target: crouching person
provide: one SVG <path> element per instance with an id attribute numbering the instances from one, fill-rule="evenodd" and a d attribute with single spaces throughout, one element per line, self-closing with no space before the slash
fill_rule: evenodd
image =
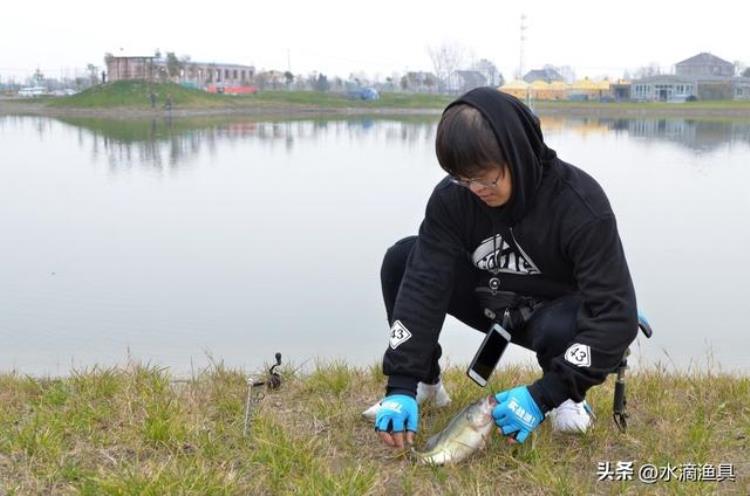
<path id="1" fill-rule="evenodd" d="M 601 383 L 615 370 L 637 331 L 636 299 L 613 212 L 604 191 L 590 175 L 558 158 L 556 152 L 545 145 L 538 120 L 520 100 L 491 88 L 477 88 L 448 105 L 438 125 L 436 151 L 439 164 L 448 174 L 432 191 L 418 235 L 402 239 L 387 251 L 382 265 L 381 280 L 391 338 L 383 360 L 383 371 L 387 378 L 385 398 L 363 413 L 374 421 L 377 433 L 388 446 L 401 447 L 412 440 L 419 424 L 419 404 L 431 400 L 441 407 L 451 401 L 440 377 L 438 339 L 446 314 L 483 333 L 501 316 L 512 342 L 535 352 L 543 374 L 536 382 L 497 392 L 493 418 L 503 434 L 522 442 L 550 415 L 554 429 L 565 432 L 585 432 L 591 422 L 591 411 L 585 400 L 587 390 Z"/>

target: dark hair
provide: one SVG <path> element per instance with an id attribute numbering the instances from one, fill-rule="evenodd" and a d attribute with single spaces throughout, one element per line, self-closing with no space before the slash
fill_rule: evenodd
<path id="1" fill-rule="evenodd" d="M 438 126 L 435 144 L 437 157 L 441 167 L 450 175 L 457 176 L 472 177 L 478 172 L 492 166 L 501 165 L 504 173 L 507 168 L 507 163 L 501 150 L 496 137 L 489 123 L 477 109 L 465 104 L 458 104 L 448 108 L 443 114 Z"/>

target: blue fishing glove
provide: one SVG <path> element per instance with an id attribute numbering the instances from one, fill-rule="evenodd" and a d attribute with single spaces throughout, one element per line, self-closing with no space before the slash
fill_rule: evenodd
<path id="1" fill-rule="evenodd" d="M 510 435 L 517 432 L 515 439 L 520 443 L 524 442 L 529 435 L 544 419 L 544 415 L 530 394 L 526 386 L 521 386 L 509 390 L 500 392 L 495 397 L 498 403 L 493 410 L 492 414 L 496 424 L 502 431 L 503 435 Z"/>
<path id="2" fill-rule="evenodd" d="M 417 432 L 419 420 L 419 412 L 416 400 L 411 396 L 402 394 L 388 395 L 383 399 L 375 419 L 375 427 L 377 431 L 390 432 L 399 432 L 408 431 Z"/>

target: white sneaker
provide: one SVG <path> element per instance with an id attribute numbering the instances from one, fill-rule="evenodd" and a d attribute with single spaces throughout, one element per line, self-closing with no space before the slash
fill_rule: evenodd
<path id="1" fill-rule="evenodd" d="M 436 407 L 444 407 L 451 403 L 451 399 L 446 390 L 441 379 L 435 384 L 427 384 L 420 382 L 418 384 L 416 398 L 418 405 L 430 400 Z"/>
<path id="2" fill-rule="evenodd" d="M 437 407 L 443 407 L 448 405 L 451 401 L 451 399 L 441 380 L 436 384 L 431 385 L 419 382 L 417 388 L 416 400 L 419 405 L 426 401 L 430 401 Z M 361 413 L 362 416 L 369 420 L 374 420 L 380 407 L 380 401 L 379 401 Z"/>
<path id="3" fill-rule="evenodd" d="M 593 411 L 590 406 L 585 400 L 578 403 L 569 398 L 555 409 L 551 411 L 549 415 L 554 431 L 564 433 L 581 434 L 585 433 L 592 423 L 594 418 Z"/>

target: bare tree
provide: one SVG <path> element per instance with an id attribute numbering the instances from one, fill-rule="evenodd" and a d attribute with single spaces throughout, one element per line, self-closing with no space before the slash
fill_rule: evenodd
<path id="1" fill-rule="evenodd" d="M 294 74 L 289 71 L 285 71 L 287 72 L 284 72 L 284 76 L 287 89 L 291 88 L 292 84 L 293 83 L 295 78 Z"/>
<path id="2" fill-rule="evenodd" d="M 324 92 L 328 91 L 331 86 L 326 75 L 319 73 L 317 78 L 314 84 L 315 91 Z"/>
<path id="3" fill-rule="evenodd" d="M 178 59 L 174 52 L 167 52 L 166 57 L 166 64 L 168 76 L 173 79 L 179 76 L 183 67 L 183 62 Z"/>
<path id="4" fill-rule="evenodd" d="M 437 47 L 428 47 L 427 50 L 433 65 L 434 71 L 438 79 L 438 88 L 440 89 L 445 87 L 451 74 L 465 65 L 466 53 L 466 49 L 458 43 L 452 42 L 447 42 Z"/>
<path id="5" fill-rule="evenodd" d="M 649 65 L 638 68 L 634 73 L 634 78 L 639 79 L 659 75 L 662 73 L 661 68 L 658 63 L 652 61 Z"/>
<path id="6" fill-rule="evenodd" d="M 350 73 L 348 80 L 354 82 L 358 87 L 365 86 L 369 86 L 370 82 L 367 75 L 364 71 L 354 72 Z"/>
<path id="7" fill-rule="evenodd" d="M 43 84 L 45 80 L 45 76 L 44 75 L 39 68 L 37 68 L 34 73 L 31 79 L 33 85 L 39 85 L 39 86 L 43 85 Z"/>
<path id="8" fill-rule="evenodd" d="M 270 86 L 271 82 L 271 78 L 269 72 L 265 71 L 260 71 L 255 76 L 255 83 L 260 90 L 264 90 Z"/>
<path id="9" fill-rule="evenodd" d="M 92 86 L 97 84 L 98 82 L 98 74 L 99 68 L 93 64 L 89 63 L 86 68 L 89 75 L 89 79 Z"/>
<path id="10" fill-rule="evenodd" d="M 481 59 L 473 65 L 473 69 L 483 75 L 487 81 L 487 84 L 491 86 L 498 86 L 502 84 L 502 76 L 494 63 L 487 59 Z"/>
<path id="11" fill-rule="evenodd" d="M 294 76 L 294 89 L 297 90 L 304 90 L 308 89 L 306 80 L 304 75 L 302 74 L 298 74 Z"/>
<path id="12" fill-rule="evenodd" d="M 737 60 L 735 62 L 734 60 L 735 74 L 737 76 L 741 76 L 747 67 L 745 63 L 741 61 Z"/>
<path id="13" fill-rule="evenodd" d="M 435 92 L 438 85 L 438 80 L 432 73 L 428 73 L 424 75 L 423 83 L 428 92 L 431 93 Z"/>
<path id="14" fill-rule="evenodd" d="M 576 79 L 576 75 L 574 70 L 570 65 L 557 66 L 550 64 L 545 64 L 543 69 L 551 69 L 557 72 L 563 79 L 567 83 L 573 83 Z"/>
<path id="15" fill-rule="evenodd" d="M 403 91 L 404 91 L 408 90 L 409 86 L 409 80 L 407 76 L 408 75 L 403 75 L 400 81 L 400 86 Z"/>
<path id="16" fill-rule="evenodd" d="M 390 90 L 388 91 L 396 91 L 398 90 L 400 85 L 401 75 L 398 71 L 393 71 L 390 75 L 389 80 L 390 78 Z"/>

